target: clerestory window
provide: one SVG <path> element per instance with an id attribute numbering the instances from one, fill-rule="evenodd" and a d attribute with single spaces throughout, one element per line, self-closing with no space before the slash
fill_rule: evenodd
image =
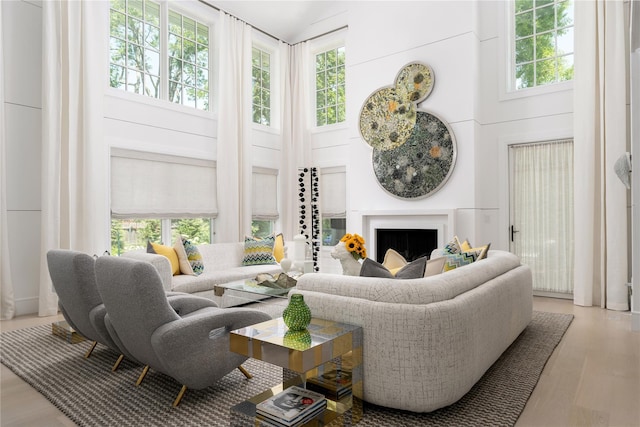
<path id="1" fill-rule="evenodd" d="M 271 55 L 267 52 L 257 47 L 253 47 L 252 52 L 252 114 L 253 122 L 267 126 L 271 126 Z"/>
<path id="2" fill-rule="evenodd" d="M 322 126 L 340 123 L 346 120 L 345 68 L 345 47 L 339 47 L 317 54 L 315 63 L 316 77 L 316 126 Z"/>
<path id="3" fill-rule="evenodd" d="M 573 0 L 514 0 L 513 26 L 514 46 L 514 58 L 512 80 L 514 89 L 523 89 L 565 81 L 573 80 L 574 64 L 573 54 L 574 50 L 574 7 Z"/>
<path id="4" fill-rule="evenodd" d="M 210 65 L 210 37 L 209 26 L 168 7 L 166 5 L 148 0 L 110 0 L 110 87 L 208 111 L 210 107 L 209 73 Z"/>

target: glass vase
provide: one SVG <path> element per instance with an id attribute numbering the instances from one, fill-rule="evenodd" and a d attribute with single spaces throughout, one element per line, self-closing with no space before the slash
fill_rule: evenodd
<path id="1" fill-rule="evenodd" d="M 284 309 L 283 314 L 284 322 L 289 329 L 294 331 L 305 330 L 311 321 L 311 312 L 309 307 L 304 301 L 303 295 L 299 294 L 292 294 L 288 306 Z"/>

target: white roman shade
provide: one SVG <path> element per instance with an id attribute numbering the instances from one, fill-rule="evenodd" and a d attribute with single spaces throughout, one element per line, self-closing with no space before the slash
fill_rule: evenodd
<path id="1" fill-rule="evenodd" d="M 321 204 L 320 209 L 323 218 L 346 218 L 346 173 L 344 167 L 321 168 L 321 177 L 320 188 Z"/>
<path id="2" fill-rule="evenodd" d="M 277 181 L 278 171 L 274 169 L 262 168 L 254 167 L 252 175 L 252 220 L 276 220 L 279 218 L 277 190 Z"/>
<path id="3" fill-rule="evenodd" d="M 113 218 L 215 218 L 217 214 L 216 165 L 214 161 L 119 149 L 113 149 L 111 155 L 111 210 Z"/>

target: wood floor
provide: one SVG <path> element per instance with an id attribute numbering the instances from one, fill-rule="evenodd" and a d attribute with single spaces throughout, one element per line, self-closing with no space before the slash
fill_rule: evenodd
<path id="1" fill-rule="evenodd" d="M 574 314 L 575 318 L 563 339 L 547 363 L 542 376 L 516 426 L 607 426 L 640 427 L 640 332 L 631 332 L 630 327 L 630 314 L 604 310 L 599 308 L 574 306 L 571 301 L 536 297 L 534 303 L 534 310 Z M 0 379 L 0 425 L 39 427 L 71 426 L 75 425 L 35 390 L 1 364 Z M 30 316 L 0 322 L 0 329 L 3 331 L 50 323 L 62 317 L 41 318 Z"/>

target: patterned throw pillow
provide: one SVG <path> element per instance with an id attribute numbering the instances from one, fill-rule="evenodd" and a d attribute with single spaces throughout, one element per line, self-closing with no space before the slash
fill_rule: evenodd
<path id="1" fill-rule="evenodd" d="M 147 253 L 153 253 L 157 254 L 162 255 L 168 258 L 171 264 L 172 272 L 173 276 L 174 275 L 180 274 L 180 270 L 179 261 L 177 254 L 173 247 L 169 246 L 162 245 L 157 243 L 148 242 L 147 249 Z"/>
<path id="2" fill-rule="evenodd" d="M 204 267 L 202 256 L 197 247 L 197 246 L 184 237 L 181 238 L 187 257 L 188 261 L 192 269 L 194 274 L 197 276 L 203 273 Z"/>
<path id="3" fill-rule="evenodd" d="M 449 271 L 462 266 L 470 264 L 476 261 L 481 259 L 486 258 L 489 248 L 491 244 L 490 243 L 482 247 L 474 248 L 460 253 L 452 254 L 445 254 L 446 262 L 445 260 L 444 271 Z"/>
<path id="4" fill-rule="evenodd" d="M 244 243 L 244 257 L 242 263 L 243 266 L 256 265 L 260 265 L 277 264 L 276 260 L 273 254 L 273 250 L 275 242 L 275 236 L 270 236 L 263 239 L 259 239 L 246 236 Z"/>
<path id="5" fill-rule="evenodd" d="M 443 249 L 444 254 L 457 254 L 461 252 L 460 242 L 459 241 L 456 235 L 454 238 L 445 245 Z"/>

